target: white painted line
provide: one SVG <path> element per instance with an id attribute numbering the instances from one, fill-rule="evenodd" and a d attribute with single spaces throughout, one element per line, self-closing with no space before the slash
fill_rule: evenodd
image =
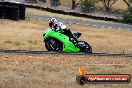
<path id="1" fill-rule="evenodd" d="M 69 22 L 67 23 L 73 24 L 73 22 Z"/>
<path id="2" fill-rule="evenodd" d="M 114 27 L 107 27 L 111 29 L 112 28 Z"/>
<path id="3" fill-rule="evenodd" d="M 130 29 L 125 29 L 128 30 L 132 30 Z"/>
<path id="4" fill-rule="evenodd" d="M 119 31 L 121 28 L 118 28 Z"/>
<path id="5" fill-rule="evenodd" d="M 105 28 L 105 26 L 100 26 L 103 28 Z"/>
<path id="6" fill-rule="evenodd" d="M 95 27 L 97 26 L 95 25 L 91 25 Z"/>
<path id="7" fill-rule="evenodd" d="M 79 24 L 81 23 L 77 23 L 75 24 Z"/>

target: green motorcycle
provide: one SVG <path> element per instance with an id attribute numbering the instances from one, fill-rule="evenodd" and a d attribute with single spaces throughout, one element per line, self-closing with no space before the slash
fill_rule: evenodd
<path id="1" fill-rule="evenodd" d="M 73 33 L 74 38 L 71 38 L 64 34 L 59 31 L 55 32 L 54 30 L 49 28 L 49 29 L 46 30 L 43 35 L 43 42 L 45 42 L 45 46 L 48 51 L 64 52 L 83 52 L 92 53 L 92 49 L 91 47 L 87 42 L 83 41 L 79 41 L 78 39 L 81 35 L 81 33 L 77 32 L 78 33 Z M 74 45 L 74 41 L 75 37 L 77 41 L 77 46 L 75 43 Z"/>

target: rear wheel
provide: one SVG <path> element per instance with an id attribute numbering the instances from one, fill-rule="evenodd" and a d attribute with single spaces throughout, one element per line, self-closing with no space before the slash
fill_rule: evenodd
<path id="1" fill-rule="evenodd" d="M 56 39 L 52 38 L 46 41 L 45 42 L 45 46 L 48 51 L 54 51 L 61 52 L 63 47 L 62 43 Z"/>

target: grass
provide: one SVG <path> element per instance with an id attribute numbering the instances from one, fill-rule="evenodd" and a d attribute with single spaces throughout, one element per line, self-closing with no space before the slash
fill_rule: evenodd
<path id="1" fill-rule="evenodd" d="M 43 44 L 42 39 L 43 29 L 42 31 L 43 27 L 46 28 L 44 24 L 43 25 L 39 23 L 41 23 L 44 21 L 40 22 L 36 20 L 33 20 L 19 21 L 18 22 L 9 20 L 0 20 L 0 24 L 1 22 L 0 27 L 1 25 L 0 30 L 1 28 L 0 37 L 0 48 L 3 49 L 15 49 L 19 48 L 14 44 L 18 44 L 17 45 L 19 44 L 14 42 L 18 41 L 22 44 L 20 45 L 21 49 L 29 49 L 29 45 L 28 40 L 34 41 L 34 42 L 36 41 L 40 43 L 38 44 L 33 44 L 33 46 L 34 46 L 36 50 L 42 50 Z M 10 42 L 12 43 L 9 43 Z"/>
<path id="2" fill-rule="evenodd" d="M 128 7 L 124 1 L 122 0 L 118 0 L 112 7 L 112 9 L 121 10 L 126 10 Z M 95 5 L 98 7 L 103 7 L 102 3 L 100 2 Z"/>
<path id="3" fill-rule="evenodd" d="M 48 21 L 44 21 L 33 19 L 27 19 L 29 20 L 21 21 L 17 21 L 19 22 L 7 20 L 0 20 L 0 30 L 1 28 L 0 37 L 0 49 L 16 49 L 20 48 L 21 49 L 30 50 L 31 48 L 34 50 L 46 50 L 44 46 L 44 44 L 42 40 L 42 36 L 44 29 L 47 29 L 48 27 Z M 131 46 L 132 41 L 131 41 L 132 39 L 131 34 L 132 36 L 132 31 L 130 30 L 122 30 L 114 29 L 100 28 L 88 26 L 84 26 L 72 24 L 67 24 L 65 25 L 69 28 L 74 32 L 78 32 L 76 31 L 82 32 L 82 34 L 81 39 L 86 41 L 92 46 L 93 50 L 93 52 L 116 53 L 120 53 L 131 54 L 132 52 L 132 44 Z M 18 46 L 14 44 L 17 40 L 18 41 L 22 44 Z M 30 39 L 31 43 L 28 42 Z M 10 43 L 7 43 L 8 42 Z"/>
<path id="4" fill-rule="evenodd" d="M 20 49 L 20 45 L 21 47 L 22 43 L 18 41 L 15 41 L 14 43 L 16 47 L 17 45 L 18 49 L 19 51 Z"/>
<path id="5" fill-rule="evenodd" d="M 20 54 L 22 55 L 16 54 L 4 54 L 0 53 L 0 88 L 131 88 L 132 84 L 132 83 L 126 84 L 87 84 L 83 86 L 81 86 L 76 83 L 76 78 L 77 70 L 80 65 L 84 66 L 88 74 L 114 74 L 112 73 L 121 74 L 128 74 L 132 75 L 132 70 L 131 72 L 132 66 L 132 60 L 131 58 L 121 57 L 113 57 L 85 56 L 58 55 L 35 55 L 27 54 L 29 55 Z M 48 21 L 45 21 L 33 19 L 27 19 L 23 21 L 0 20 L 0 49 L 19 49 L 17 48 L 19 47 L 14 44 L 20 45 L 20 49 L 29 49 L 29 44 L 33 45 L 33 50 L 46 50 L 44 47 L 44 43 L 42 42 L 42 38 L 43 30 L 47 28 L 48 28 Z M 73 32 L 78 31 L 82 32 L 83 33 L 81 38 L 89 43 L 93 48 L 93 52 L 98 52 L 119 53 L 132 53 L 132 31 L 130 30 L 106 29 L 108 28 L 99 28 L 88 26 L 84 26 L 72 24 L 67 24 L 65 25 L 73 31 Z"/>
<path id="6" fill-rule="evenodd" d="M 0 54 L 0 88 L 46 88 L 91 88 L 107 88 L 105 87 L 114 88 L 130 88 L 132 84 L 132 83 L 128 84 L 87 84 L 83 86 L 78 85 L 76 82 L 76 78 L 77 70 L 80 65 L 85 66 L 85 70 L 86 70 L 88 74 L 128 74 L 132 75 L 131 68 L 132 70 L 132 62 L 131 58 L 119 57 L 103 57 L 87 56 L 83 56 L 58 55 L 27 55 L 5 54 Z"/>
<path id="7" fill-rule="evenodd" d="M 88 18 L 84 18 L 72 16 L 60 14 L 54 13 L 49 12 L 35 9 L 31 8 L 26 8 L 26 13 L 29 14 L 37 15 L 42 16 L 55 17 L 62 18 L 75 19 L 86 21 L 96 21 L 97 22 L 97 20 L 90 19 Z M 105 22 L 106 21 L 102 21 L 100 22 Z M 99 22 L 101 21 L 98 21 Z"/>
<path id="8" fill-rule="evenodd" d="M 119 0 L 111 7 L 114 9 L 118 9 L 122 10 L 127 9 L 128 6 L 126 4 L 123 0 Z M 60 5 L 71 5 L 71 0 L 61 0 L 61 2 L 62 4 Z M 96 2 L 96 7 L 103 7 L 103 6 L 102 2 L 98 2 L 97 4 Z M 80 0 L 76 0 L 76 3 L 80 3 Z"/>
<path id="9" fill-rule="evenodd" d="M 132 43 L 131 38 L 132 40 L 131 35 L 131 31 L 129 30 L 121 30 L 113 29 L 101 28 L 97 28 L 93 27 L 92 29 L 92 27 L 88 28 L 86 26 L 79 28 L 79 26 L 75 25 L 76 26 L 72 26 L 71 29 L 77 28 L 76 29 L 77 31 L 81 31 L 83 33 L 82 38 L 83 39 L 89 42 L 90 44 L 91 45 L 92 45 L 94 51 L 98 52 L 99 51 L 104 52 L 119 53 L 125 52 L 126 53 L 132 53 L 130 48 L 132 47 L 131 45 L 129 46 L 130 43 Z M 107 51 L 104 50 L 107 49 Z M 129 40 L 129 44 L 128 42 Z"/>
<path id="10" fill-rule="evenodd" d="M 50 18 L 55 17 L 59 18 L 70 19 L 83 21 L 87 21 L 98 22 L 107 23 L 111 23 L 115 24 L 115 21 L 114 23 L 111 21 L 110 21 L 96 20 L 88 18 L 77 17 L 73 16 L 60 14 L 48 12 L 47 11 L 39 10 L 31 8 L 26 8 L 26 12 L 27 14 L 31 14 L 41 16 L 46 16 Z"/>
<path id="11" fill-rule="evenodd" d="M 6 39 L 5 44 L 12 44 L 12 41 L 8 40 L 7 41 Z"/>
<path id="12" fill-rule="evenodd" d="M 118 0 L 112 7 L 113 9 L 120 10 L 126 10 L 128 7 L 124 1 L 122 0 Z M 64 5 L 71 6 L 71 0 L 61 0 L 61 6 L 58 7 L 60 8 L 64 8 L 65 10 L 64 6 L 66 6 Z M 94 5 L 98 8 L 99 7 L 102 7 L 100 8 L 104 7 L 102 3 L 103 2 L 99 2 Z M 80 0 L 76 0 L 76 3 L 80 3 Z M 41 2 L 41 5 L 48 6 L 48 5 L 44 3 L 43 5 Z M 69 8 L 71 7 L 67 7 L 65 8 Z M 49 1 L 48 4 L 50 4 Z M 39 4 L 40 4 L 40 3 L 39 2 Z"/>
<path id="13" fill-rule="evenodd" d="M 29 50 L 32 50 L 34 47 L 33 46 L 37 45 L 37 40 L 31 41 L 33 40 L 28 40 L 29 46 Z"/>
<path id="14" fill-rule="evenodd" d="M 119 57 L 108 57 L 86 56 L 78 56 L 72 55 L 74 56 L 66 55 L 33 55 L 27 54 L 29 55 L 9 54 L 0 54 L 0 88 L 92 88 L 126 88 L 130 88 L 132 84 L 132 83 L 128 84 L 87 84 L 83 86 L 78 85 L 76 82 L 76 78 L 77 70 L 80 65 L 84 66 L 88 74 L 128 74 L 132 75 L 131 68 L 132 70 L 132 62 L 131 58 Z M 0 20 L 0 30 L 1 28 L 0 37 L 0 49 L 28 49 L 30 44 L 33 45 L 33 50 L 46 50 L 44 47 L 44 43 L 42 42 L 42 38 L 43 30 L 47 28 L 48 28 L 48 21 L 45 21 L 33 19 L 27 19 L 23 21 Z M 132 36 L 132 31 L 130 30 L 106 29 L 108 28 L 99 28 L 88 26 L 84 26 L 72 24 L 66 24 L 73 32 L 78 31 L 82 32 L 83 33 L 81 38 L 89 43 L 93 48 L 93 52 L 98 52 L 119 53 L 132 53 L 132 47 L 131 42 L 132 44 L 132 39 L 131 34 Z M 21 44 L 19 48 L 19 47 L 15 45 L 15 42 L 19 42 Z"/>
<path id="15" fill-rule="evenodd" d="M 107 11 L 102 10 L 104 9 L 104 7 L 102 3 L 103 2 L 99 2 L 95 4 L 95 6 L 98 10 L 96 12 L 96 10 L 92 12 L 88 13 L 85 14 L 87 14 L 95 16 L 99 16 L 100 18 L 100 16 L 105 17 L 118 19 L 122 19 L 123 11 L 125 11 L 128 7 L 124 1 L 123 0 L 119 0 L 114 4 L 112 6 L 112 11 L 109 12 Z M 52 6 L 54 7 L 50 6 L 50 1 L 49 1 L 46 3 L 35 3 L 40 6 L 49 7 L 53 9 L 62 10 L 70 12 L 79 12 L 80 14 L 80 8 L 78 5 L 75 10 L 72 10 L 71 7 L 71 1 L 69 0 L 62 0 L 60 1 L 61 3 L 62 4 L 56 7 Z M 60 18 L 67 18 L 67 17 L 69 18 L 68 16 L 59 14 L 50 13 L 50 16 L 49 13 L 45 11 L 43 14 L 41 11 L 37 11 L 37 9 L 35 12 L 35 9 L 27 9 L 27 13 L 38 15 L 43 15 L 51 17 L 55 17 L 59 15 Z M 74 18 L 74 15 L 73 17 L 69 17 L 73 19 L 81 19 L 81 20 L 83 19 L 78 17 Z M 82 20 L 87 20 L 96 21 L 98 20 L 89 19 L 91 18 L 87 19 L 85 18 Z M 80 3 L 80 0 L 76 0 L 76 3 Z M 100 22 L 104 22 L 106 21 L 102 21 Z M 37 12 L 39 13 L 36 13 Z"/>

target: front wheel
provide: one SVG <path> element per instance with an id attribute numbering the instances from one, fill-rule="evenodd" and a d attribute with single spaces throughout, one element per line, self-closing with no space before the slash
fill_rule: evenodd
<path id="1" fill-rule="evenodd" d="M 45 42 L 45 46 L 48 51 L 54 51 L 61 52 L 63 47 L 62 43 L 56 39 L 52 38 L 46 41 Z"/>
<path id="2" fill-rule="evenodd" d="M 80 52 L 92 53 L 92 48 L 87 42 L 83 41 L 79 41 L 78 43 L 80 50 Z"/>

